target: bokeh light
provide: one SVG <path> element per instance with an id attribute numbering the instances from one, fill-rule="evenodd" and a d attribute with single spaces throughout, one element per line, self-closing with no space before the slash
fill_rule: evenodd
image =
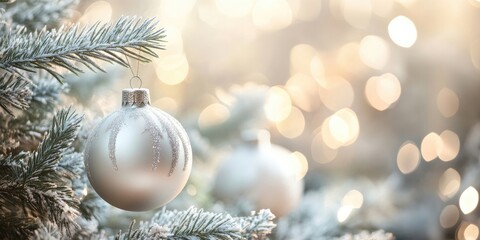
<path id="1" fill-rule="evenodd" d="M 304 0 L 300 1 L 289 1 L 289 3 L 292 7 L 294 18 L 303 21 L 311 21 L 316 19 L 319 15 L 321 11 L 322 1 L 314 0 Z"/>
<path id="2" fill-rule="evenodd" d="M 311 152 L 314 159 L 317 163 L 324 164 L 328 163 L 334 160 L 338 153 L 337 149 L 333 149 L 327 146 L 323 141 L 322 131 L 321 130 L 319 131 L 315 131 L 317 132 L 314 136 L 311 142 Z"/>
<path id="3" fill-rule="evenodd" d="M 200 114 L 198 120 L 198 124 L 200 128 L 207 128 L 211 126 L 219 124 L 225 121 L 230 115 L 229 109 L 224 105 L 219 103 L 213 103 L 205 108 Z"/>
<path id="4" fill-rule="evenodd" d="M 461 210 L 464 214 L 468 214 L 475 210 L 478 204 L 479 197 L 477 191 L 474 187 L 470 186 L 462 193 L 459 199 L 459 205 Z"/>
<path id="5" fill-rule="evenodd" d="M 456 158 L 460 150 L 460 141 L 458 136 L 455 132 L 448 130 L 444 130 L 440 135 L 440 137 L 442 141 L 442 148 L 438 156 L 442 161 L 450 161 Z"/>
<path id="6" fill-rule="evenodd" d="M 290 53 L 290 73 L 293 75 L 297 73 L 303 73 L 307 75 L 311 73 L 311 69 L 310 65 L 317 53 L 316 49 L 312 46 L 307 44 L 298 44 L 291 48 Z M 323 77 L 324 72 L 323 65 L 317 63 L 315 67 L 316 67 L 314 76 L 318 74 Z"/>
<path id="7" fill-rule="evenodd" d="M 346 193 L 342 200 L 342 206 L 346 206 L 347 207 L 349 206 L 354 209 L 357 209 L 362 207 L 363 203 L 364 200 L 363 195 L 360 191 L 353 189 Z"/>
<path id="8" fill-rule="evenodd" d="M 397 157 L 397 165 L 399 169 L 403 174 L 407 174 L 413 172 L 417 167 L 420 161 L 420 152 L 418 148 L 414 143 L 410 142 L 407 142 L 403 144 L 398 152 Z"/>
<path id="9" fill-rule="evenodd" d="M 451 117 L 457 113 L 459 106 L 459 99 L 456 93 L 450 89 L 448 88 L 442 88 L 439 92 L 437 96 L 437 106 L 441 114 L 446 118 Z"/>
<path id="10" fill-rule="evenodd" d="M 362 61 L 365 65 L 374 69 L 380 70 L 386 65 L 389 59 L 390 54 L 390 50 L 388 45 L 385 40 L 378 36 L 373 35 L 369 35 L 365 37 L 360 41 L 359 55 Z"/>
<path id="11" fill-rule="evenodd" d="M 152 105 L 162 110 L 171 114 L 176 114 L 178 110 L 179 106 L 177 101 L 173 98 L 168 97 L 164 97 L 154 101 Z"/>
<path id="12" fill-rule="evenodd" d="M 464 236 L 465 240 L 474 240 L 478 239 L 479 235 L 479 229 L 477 225 L 473 224 L 470 224 L 465 228 L 464 232 Z"/>
<path id="13" fill-rule="evenodd" d="M 293 17 L 291 8 L 286 0 L 257 0 L 253 8 L 252 17 L 254 25 L 260 29 L 270 31 L 274 31 L 282 29 L 290 25 L 292 22 Z"/>
<path id="14" fill-rule="evenodd" d="M 394 43 L 401 47 L 410 48 L 415 42 L 417 38 L 417 31 L 414 23 L 408 18 L 404 16 L 397 16 L 389 23 L 388 28 L 388 32 L 391 39 Z"/>
<path id="15" fill-rule="evenodd" d="M 372 7 L 371 0 L 340 0 L 340 5 L 343 16 L 347 23 L 348 23 L 352 26 L 362 29 L 366 28 L 370 22 L 371 15 L 372 11 Z"/>
<path id="16" fill-rule="evenodd" d="M 460 215 L 460 213 L 458 207 L 455 205 L 446 205 L 448 206 L 444 207 L 440 215 L 440 225 L 444 228 L 450 228 L 454 226 L 458 222 Z"/>
<path id="17" fill-rule="evenodd" d="M 303 110 L 309 112 L 311 112 L 318 108 L 321 102 L 317 100 L 319 98 L 317 89 L 318 85 L 312 77 L 306 74 L 302 73 L 297 73 L 289 78 L 289 79 L 285 85 L 285 88 L 289 93 L 294 104 Z"/>
<path id="18" fill-rule="evenodd" d="M 354 111 L 348 108 L 345 108 L 338 111 L 332 115 L 325 119 L 322 125 L 321 132 L 323 141 L 329 148 L 336 149 L 342 146 L 347 146 L 353 143 L 357 139 L 359 132 L 359 126 L 358 119 Z"/>
<path id="19" fill-rule="evenodd" d="M 303 133 L 305 126 L 305 119 L 303 114 L 302 111 L 295 107 L 292 107 L 289 115 L 282 121 L 276 123 L 276 126 L 280 134 L 287 138 L 295 138 L 299 136 Z"/>
<path id="20" fill-rule="evenodd" d="M 438 157 L 443 148 L 443 142 L 441 138 L 437 133 L 431 132 L 424 137 L 421 144 L 421 153 L 424 160 L 428 162 L 433 160 Z"/>
<path id="21" fill-rule="evenodd" d="M 234 0 L 215 0 L 216 6 L 221 13 L 229 17 L 243 17 L 249 14 L 252 8 L 255 1 L 253 0 L 244 0 L 240 1 Z"/>
<path id="22" fill-rule="evenodd" d="M 461 183 L 461 177 L 459 173 L 454 169 L 453 168 L 449 168 L 442 174 L 439 180 L 439 194 L 441 198 L 445 201 L 453 197 L 458 191 L 460 187 Z"/>
<path id="23" fill-rule="evenodd" d="M 394 74 L 387 73 L 377 77 L 372 77 L 368 79 L 365 88 L 365 95 L 367 99 L 371 106 L 380 111 L 383 111 L 391 107 L 399 98 L 401 94 L 401 85 L 398 79 Z"/>
<path id="24" fill-rule="evenodd" d="M 268 94 L 267 100 L 264 107 L 264 111 L 267 119 L 273 122 L 280 122 L 286 119 L 290 114 L 292 108 L 292 104 L 291 99 L 288 93 L 282 88 L 278 86 L 274 86 L 269 89 Z"/>
<path id="25" fill-rule="evenodd" d="M 84 24 L 93 24 L 97 22 L 107 23 L 111 20 L 113 11 L 110 3 L 106 1 L 95 1 L 89 5 L 82 16 L 78 21 Z"/>
<path id="26" fill-rule="evenodd" d="M 351 206 L 344 206 L 340 207 L 337 213 L 337 219 L 339 223 L 342 223 L 346 221 L 350 215 L 353 209 Z"/>
<path id="27" fill-rule="evenodd" d="M 295 175 L 297 180 L 300 180 L 304 178 L 308 171 L 308 161 L 304 154 L 303 154 L 300 152 L 296 151 L 291 154 L 293 158 L 295 161 L 295 170 L 296 168 Z"/>
<path id="28" fill-rule="evenodd" d="M 171 85 L 176 85 L 182 83 L 186 78 L 189 72 L 189 64 L 187 59 L 185 55 L 181 54 L 176 54 L 178 55 L 173 55 L 165 56 L 158 60 L 155 65 L 155 71 L 157 76 L 160 81 L 166 84 Z"/>
<path id="29" fill-rule="evenodd" d="M 352 85 L 346 80 L 340 77 L 332 77 L 327 79 L 324 87 L 320 86 L 319 89 L 319 95 L 322 102 L 327 107 L 331 110 L 335 111 L 346 107 L 350 107 L 354 100 L 354 93 Z"/>

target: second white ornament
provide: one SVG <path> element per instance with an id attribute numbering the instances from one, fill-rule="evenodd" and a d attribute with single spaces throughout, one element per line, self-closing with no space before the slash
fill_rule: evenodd
<path id="1" fill-rule="evenodd" d="M 245 142 L 236 148 L 228 159 L 224 161 L 219 168 L 216 175 L 213 190 L 213 195 L 220 200 L 228 204 L 233 204 L 238 200 L 243 199 L 255 205 L 256 210 L 267 208 L 271 210 L 278 218 L 286 215 L 294 209 L 299 203 L 303 190 L 303 181 L 298 179 L 297 173 L 298 167 L 297 163 L 291 152 L 284 148 L 270 143 L 270 136 L 268 132 L 260 132 L 260 139 L 258 139 L 257 132 L 245 132 L 243 137 Z"/>

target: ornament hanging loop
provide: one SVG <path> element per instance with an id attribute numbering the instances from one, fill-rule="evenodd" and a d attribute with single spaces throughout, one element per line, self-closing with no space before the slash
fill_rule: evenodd
<path id="1" fill-rule="evenodd" d="M 134 72 L 131 65 L 127 55 L 125 55 L 126 60 L 128 64 L 128 66 L 132 74 L 132 77 L 129 82 L 131 90 L 132 88 L 133 90 L 132 82 L 134 79 L 138 79 L 140 82 L 140 86 L 138 88 L 139 90 L 142 86 L 143 82 L 141 78 L 139 77 L 139 73 L 140 61 L 141 60 L 137 59 L 137 68 L 136 75 Z M 138 54 L 141 56 L 141 52 L 139 48 Z"/>
<path id="2" fill-rule="evenodd" d="M 130 83 L 130 88 L 133 89 L 132 82 L 134 79 L 138 79 L 138 80 L 140 84 L 138 88 L 139 90 L 142 86 L 143 82 L 141 78 L 137 75 L 135 76 L 133 76 L 130 80 L 129 85 Z"/>

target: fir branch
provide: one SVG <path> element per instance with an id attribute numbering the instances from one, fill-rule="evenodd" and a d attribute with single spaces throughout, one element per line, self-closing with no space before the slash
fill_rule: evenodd
<path id="1" fill-rule="evenodd" d="M 29 107 L 29 103 L 31 99 L 32 92 L 29 87 L 30 83 L 18 75 L 9 73 L 4 73 L 0 78 L 0 114 L 7 115 L 14 117 L 14 109 L 23 110 L 27 109 Z"/>
<path id="2" fill-rule="evenodd" d="M 252 216 L 239 219 L 240 223 L 242 227 L 243 235 L 248 239 L 266 239 L 268 235 L 273 231 L 271 230 L 277 226 L 272 222 L 275 216 L 269 209 L 261 209 L 258 213 L 252 212 Z"/>
<path id="3" fill-rule="evenodd" d="M 76 176 L 67 176 L 64 171 L 60 171 L 63 165 L 58 166 L 60 160 L 75 138 L 81 119 L 71 108 L 59 111 L 53 119 L 53 123 L 50 130 L 36 151 L 32 153 L 22 153 L 15 156 L 8 156 L 0 158 L 0 172 L 4 173 L 0 181 L 0 218 L 15 216 L 19 218 L 27 218 L 25 217 L 37 218 L 46 223 L 50 222 L 55 224 L 64 234 L 71 235 L 74 229 L 78 227 L 75 221 L 79 214 L 78 209 L 79 202 L 70 186 L 71 180 Z M 74 174 L 77 168 L 73 165 L 71 170 Z"/>
<path id="4" fill-rule="evenodd" d="M 263 210 L 249 217 L 232 217 L 228 214 L 224 213 L 211 213 L 191 207 L 187 210 L 183 211 L 172 210 L 172 211 L 164 209 L 154 215 L 150 221 L 146 223 L 142 222 L 138 229 L 133 230 L 133 221 L 126 235 L 120 233 L 114 238 L 120 240 L 127 239 L 229 239 L 265 239 L 275 226 L 272 221 L 274 217 L 268 210 Z"/>
<path id="5" fill-rule="evenodd" d="M 9 218 L 10 222 L 23 221 L 27 219 L 33 220 L 38 219 L 43 222 L 47 223 L 50 222 L 55 224 L 64 234 L 69 235 L 73 234 L 73 230 L 78 228 L 75 220 L 79 213 L 75 208 L 70 207 L 58 193 L 52 190 L 44 192 L 37 189 L 16 183 L 10 184 L 0 183 L 0 202 L 2 206 L 2 211 L 0 214 L 0 219 Z M 0 221 L 0 229 L 6 226 L 2 224 L 9 224 L 8 222 Z M 22 232 L 22 229 L 12 229 L 12 231 Z"/>
<path id="6" fill-rule="evenodd" d="M 27 78 L 32 79 L 31 83 L 27 85 L 27 89 L 32 87 L 30 99 L 29 108 L 20 113 L 16 114 L 16 118 L 7 118 L 0 120 L 0 142 L 4 142 L 0 147 L 0 154 L 4 154 L 17 153 L 21 151 L 34 151 L 41 140 L 43 135 L 48 129 L 50 124 L 49 120 L 54 111 L 61 102 L 61 94 L 68 90 L 66 86 L 58 84 L 50 75 L 40 72 L 41 73 L 29 74 Z"/>
<path id="7" fill-rule="evenodd" d="M 162 42 L 165 30 L 156 28 L 157 22 L 152 19 L 141 20 L 134 17 L 123 17 L 111 25 L 98 23 L 81 29 L 78 25 L 63 27 L 57 30 L 44 30 L 33 33 L 27 33 L 25 28 L 10 32 L 0 37 L 0 47 L 1 51 L 0 67 L 10 72 L 17 72 L 23 70 L 32 72 L 42 68 L 61 82 L 62 76 L 55 67 L 61 67 L 75 74 L 83 72 L 74 62 L 80 63 L 92 70 L 104 70 L 92 59 L 97 59 L 112 63 L 116 63 L 126 67 L 128 63 L 122 58 L 120 54 L 145 62 L 151 61 L 143 55 L 158 57 L 152 49 L 163 49 Z"/>
<path id="8" fill-rule="evenodd" d="M 53 123 L 49 132 L 33 154 L 32 158 L 29 160 L 25 170 L 21 177 L 24 184 L 37 184 L 42 185 L 43 182 L 49 182 L 57 173 L 56 168 L 62 156 L 62 154 L 66 149 L 70 147 L 76 136 L 76 132 L 80 125 L 82 118 L 75 113 L 71 108 L 65 110 L 61 110 L 53 119 Z"/>
<path id="9" fill-rule="evenodd" d="M 7 10 L 4 16 L 10 20 L 15 24 L 24 26 L 31 30 L 40 30 L 46 26 L 50 28 L 58 26 L 62 20 L 71 16 L 74 7 L 78 4 L 79 0 L 23 0 L 25 1 L 20 1 L 13 4 L 7 5 Z"/>

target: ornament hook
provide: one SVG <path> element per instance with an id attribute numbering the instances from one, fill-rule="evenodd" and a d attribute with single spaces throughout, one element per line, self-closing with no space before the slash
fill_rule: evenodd
<path id="1" fill-rule="evenodd" d="M 133 89 L 132 82 L 134 79 L 138 79 L 140 82 L 140 86 L 138 88 L 139 90 L 142 86 L 143 82 L 141 78 L 137 75 L 138 76 L 134 76 L 131 78 L 129 84 L 130 82 L 130 88 Z"/>
<path id="2" fill-rule="evenodd" d="M 131 88 L 132 89 L 133 89 L 132 84 L 132 80 L 134 79 L 138 79 L 140 82 L 140 86 L 138 88 L 139 90 L 142 86 L 143 82 L 141 78 L 139 76 L 139 71 L 140 61 L 141 60 L 137 59 L 137 68 L 136 75 L 134 72 L 131 65 L 127 55 L 125 55 L 126 60 L 128 64 L 128 66 L 132 74 L 132 78 L 131 78 L 129 83 Z M 141 52 L 139 48 L 138 54 L 141 56 Z"/>

